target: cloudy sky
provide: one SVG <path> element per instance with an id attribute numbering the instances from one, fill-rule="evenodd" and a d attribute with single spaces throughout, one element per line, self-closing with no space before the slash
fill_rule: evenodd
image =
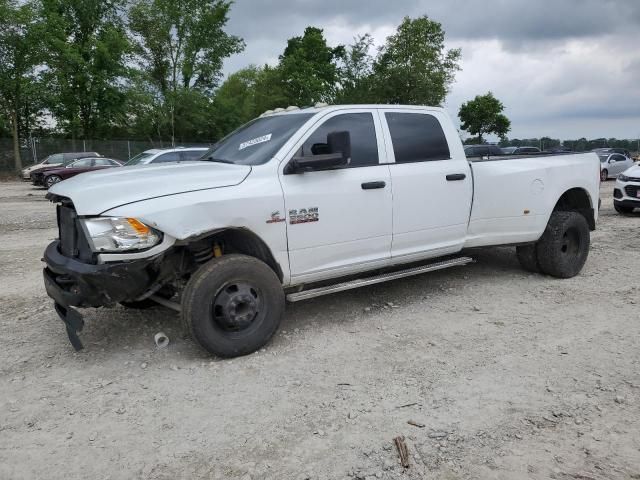
<path id="1" fill-rule="evenodd" d="M 505 104 L 506 113 L 512 122 L 511 138 L 550 136 L 556 138 L 601 137 L 640 138 L 640 0 L 261 0 L 235 0 L 227 30 L 246 39 L 246 51 L 226 61 L 225 71 L 230 72 L 251 64 L 275 63 L 288 38 L 301 34 L 308 24 L 323 28 L 330 45 L 351 43 L 355 35 L 370 32 L 381 45 L 406 15 L 414 17 L 426 14 L 444 25 L 448 48 L 462 48 L 462 70 L 458 73 L 445 105 L 457 124 L 457 112 L 462 102 L 491 90 Z"/>

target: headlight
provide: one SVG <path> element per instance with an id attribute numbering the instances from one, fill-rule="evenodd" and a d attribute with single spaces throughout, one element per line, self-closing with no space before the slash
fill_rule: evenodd
<path id="1" fill-rule="evenodd" d="M 621 181 L 624 182 L 625 182 L 629 181 L 629 177 L 628 177 L 623 174 L 619 174 L 617 178 Z"/>
<path id="2" fill-rule="evenodd" d="M 83 224 L 88 235 L 88 240 L 93 251 L 100 252 L 117 252 L 146 249 L 152 247 L 160 242 L 161 236 L 160 234 L 138 220 L 133 218 L 105 217 L 101 218 L 91 218 L 82 220 Z"/>

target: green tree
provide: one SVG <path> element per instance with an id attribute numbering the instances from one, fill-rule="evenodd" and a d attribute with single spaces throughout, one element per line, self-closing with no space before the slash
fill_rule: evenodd
<path id="1" fill-rule="evenodd" d="M 249 66 L 230 75 L 223 83 L 217 91 L 214 99 L 215 125 L 215 138 L 219 138 L 255 117 L 261 113 L 256 111 L 256 84 L 259 78 L 263 74 L 263 70 L 253 66 Z"/>
<path id="2" fill-rule="evenodd" d="M 254 90 L 255 114 L 258 115 L 266 111 L 279 107 L 300 104 L 294 100 L 293 101 L 287 96 L 281 70 L 277 67 L 272 67 L 268 65 L 264 65 L 258 72 L 255 82 Z"/>
<path id="3" fill-rule="evenodd" d="M 123 86 L 128 75 L 126 61 L 130 46 L 122 20 L 121 11 L 124 0 L 42 0 L 48 53 L 46 79 L 54 100 L 50 109 L 62 130 L 71 134 L 72 138 L 90 138 L 96 135 L 105 135 L 124 118 L 125 95 Z"/>
<path id="4" fill-rule="evenodd" d="M 38 113 L 38 98 L 41 92 L 39 86 L 36 68 L 42 60 L 42 30 L 38 20 L 38 14 L 37 5 L 30 0 L 24 3 L 12 0 L 0 0 L 0 108 L 2 112 L 9 120 L 14 152 L 14 166 L 17 171 L 22 170 L 22 160 L 20 154 L 20 131 L 29 124 L 34 115 Z"/>
<path id="5" fill-rule="evenodd" d="M 445 33 L 440 23 L 432 20 L 425 16 L 414 19 L 406 17 L 397 29 L 396 33 L 387 38 L 386 43 L 381 49 L 373 65 L 373 73 L 375 85 L 375 102 L 380 103 L 393 103 L 431 105 L 441 105 L 458 70 L 461 53 L 459 49 L 446 50 L 444 44 Z"/>
<path id="6" fill-rule="evenodd" d="M 343 46 L 329 47 L 324 37 L 323 30 L 318 28 L 309 26 L 305 30 L 303 36 L 290 38 L 283 53 L 279 58 L 278 72 L 283 83 L 283 90 L 289 105 L 311 105 L 317 102 L 331 102 L 335 96 L 337 84 L 340 78 L 337 61 L 344 57 L 345 50 Z"/>
<path id="7" fill-rule="evenodd" d="M 369 53 L 373 44 L 373 37 L 369 34 L 365 34 L 355 38 L 353 43 L 346 50 L 341 69 L 341 75 L 340 88 L 337 94 L 337 103 L 352 104 L 367 103 L 375 101 L 372 92 L 372 77 L 374 59 Z"/>
<path id="8" fill-rule="evenodd" d="M 239 38 L 224 31 L 231 2 L 223 0 L 138 0 L 129 10 L 129 24 L 136 41 L 136 50 L 139 66 L 150 86 L 150 91 L 157 111 L 167 111 L 167 126 L 173 143 L 176 136 L 186 136 L 199 135 L 191 129 L 203 120 L 202 114 L 210 103 L 211 94 L 219 82 L 224 59 L 243 50 L 244 42 Z M 162 125 L 161 132 L 166 129 Z"/>
<path id="9" fill-rule="evenodd" d="M 503 114 L 504 106 L 490 91 L 487 94 L 478 96 L 462 105 L 458 113 L 461 123 L 461 128 L 478 137 L 481 144 L 484 135 L 492 133 L 504 138 L 510 129 L 510 120 Z"/>

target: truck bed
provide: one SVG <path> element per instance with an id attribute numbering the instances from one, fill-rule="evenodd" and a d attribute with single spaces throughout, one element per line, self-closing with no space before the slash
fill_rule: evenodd
<path id="1" fill-rule="evenodd" d="M 535 241 L 541 236 L 558 199 L 566 192 L 577 187 L 587 192 L 596 216 L 600 182 L 599 178 L 600 164 L 597 155 L 593 153 L 576 153 L 553 155 L 522 155 L 469 159 L 474 181 L 474 193 L 467 238 L 465 247 L 492 245 L 525 243 Z"/>

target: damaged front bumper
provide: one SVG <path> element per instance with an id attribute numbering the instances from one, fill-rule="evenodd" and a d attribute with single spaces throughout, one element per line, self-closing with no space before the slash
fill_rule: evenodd
<path id="1" fill-rule="evenodd" d="M 84 323 L 80 314 L 71 307 L 89 307 L 112 306 L 119 302 L 136 299 L 151 289 L 156 276 L 154 268 L 161 259 L 162 255 L 149 258 L 101 264 L 89 264 L 61 255 L 59 248 L 59 241 L 54 241 L 45 249 L 44 258 L 47 267 L 43 270 L 45 288 L 49 296 L 54 300 L 56 311 L 65 324 L 70 341 L 76 350 L 82 349 L 82 345 L 78 337 Z"/>

